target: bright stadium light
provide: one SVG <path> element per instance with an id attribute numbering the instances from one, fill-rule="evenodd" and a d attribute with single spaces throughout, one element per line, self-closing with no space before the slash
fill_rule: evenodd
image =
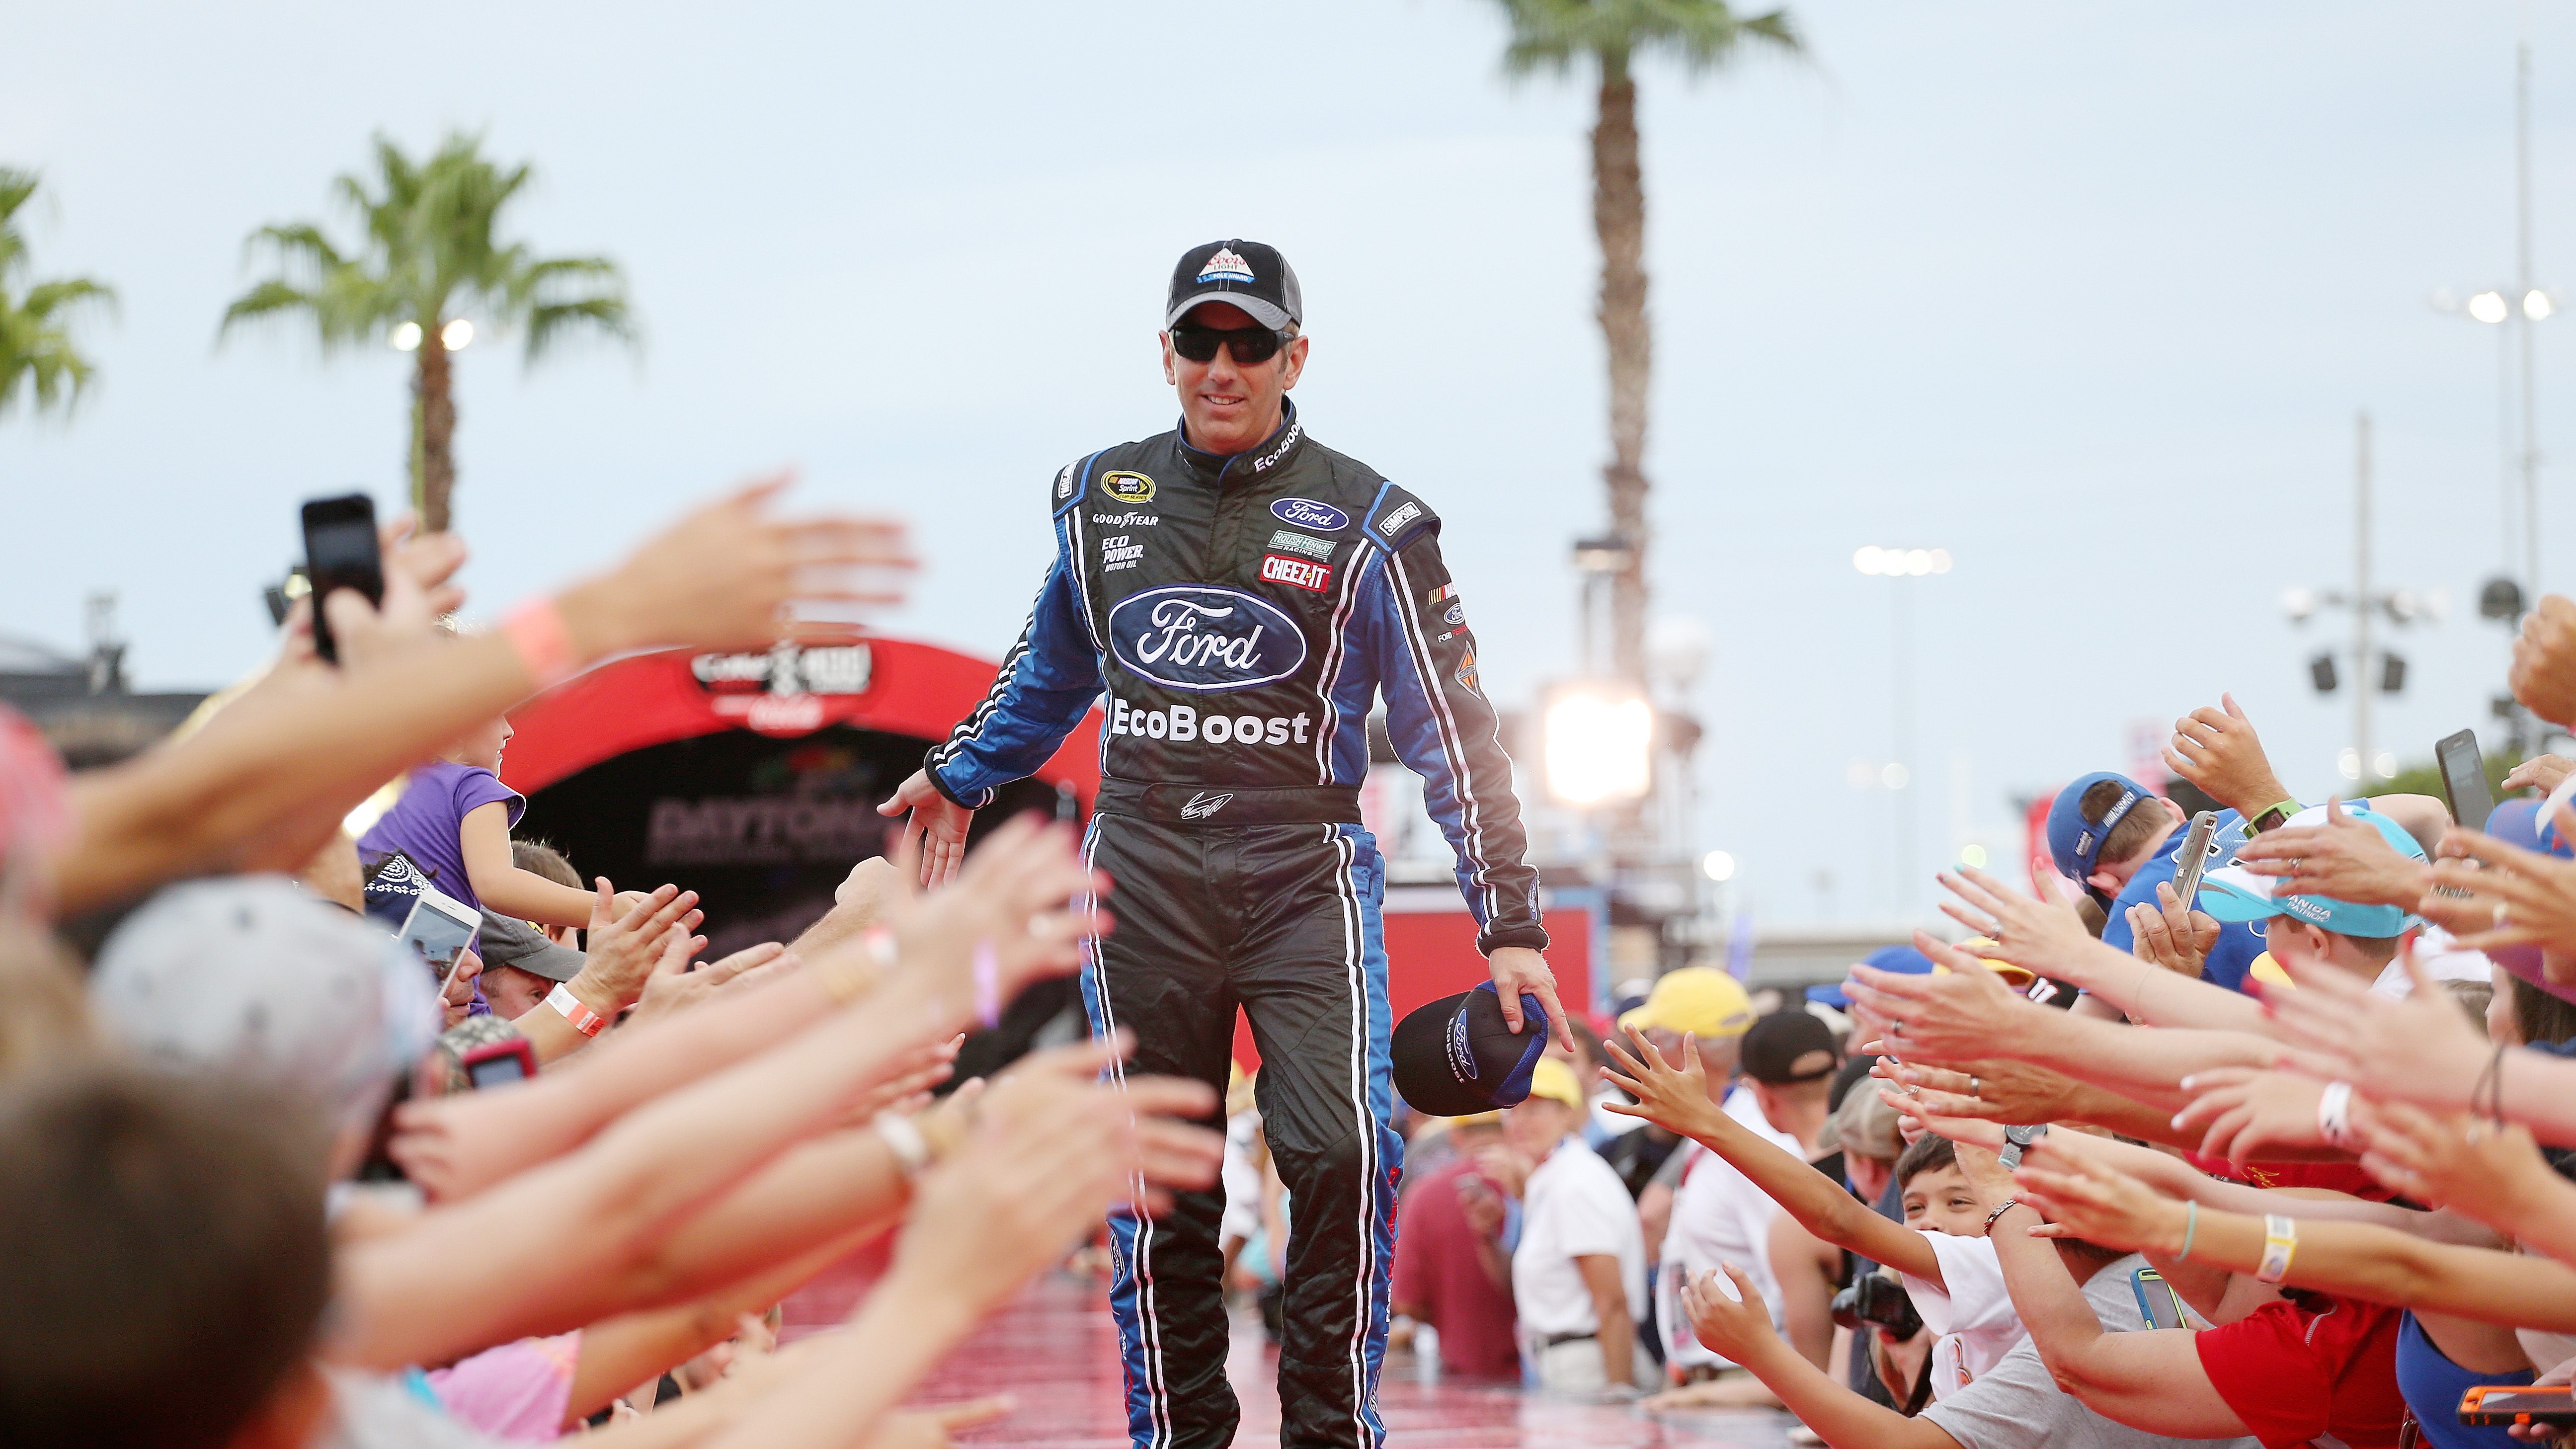
<path id="1" fill-rule="evenodd" d="M 2467 304 L 2467 312 L 2474 320 L 2491 325 L 2501 323 L 2506 320 L 2510 310 L 2507 300 L 2501 292 L 2490 290 L 2480 292 L 2469 298 Z"/>
<path id="2" fill-rule="evenodd" d="M 395 350 L 409 352 L 417 349 L 422 339 L 422 328 L 415 321 L 405 321 L 393 326 L 388 337 L 389 345 Z"/>
<path id="3" fill-rule="evenodd" d="M 2553 300 L 2544 292 L 2535 288 L 2526 292 L 2522 299 L 2522 309 L 2527 319 L 2534 321 L 2545 320 L 2554 312 Z"/>
<path id="4" fill-rule="evenodd" d="M 1643 798 L 1650 789 L 1654 717 L 1652 708 L 1643 697 L 1586 685 L 1562 692 L 1548 705 L 1544 718 L 1544 771 L 1550 794 L 1562 803 L 1587 807 L 1631 802 Z"/>
<path id="5" fill-rule="evenodd" d="M 1712 850 L 1702 860 L 1702 870 L 1708 879 L 1714 882 L 1721 883 L 1731 880 L 1736 871 L 1736 861 L 1730 853 L 1723 850 Z"/>
<path id="6" fill-rule="evenodd" d="M 459 318 L 448 321 L 441 330 L 441 339 L 448 351 L 460 351 L 470 344 L 474 337 L 474 326 L 468 319 Z"/>

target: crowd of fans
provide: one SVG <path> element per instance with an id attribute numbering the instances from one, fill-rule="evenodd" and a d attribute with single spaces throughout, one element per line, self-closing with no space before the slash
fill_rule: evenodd
<path id="1" fill-rule="evenodd" d="M 164 745 L 71 777 L 29 724 L 0 712 L 0 1242 L 0 1441 L 15 1446 L 466 1446 L 592 1433 L 628 1446 L 937 1445 L 1001 1405 L 900 1408 L 922 1378 L 1010 1293 L 1090 1240 L 1111 1207 L 1224 1184 L 1226 1276 L 1273 1319 L 1293 1204 L 1266 1158 L 1249 1088 L 1107 1075 L 1121 1039 L 1034 1053 L 987 1082 L 950 1083 L 957 1043 L 1031 982 L 1076 970 L 1106 891 L 1061 825 L 1005 822 L 934 892 L 903 861 L 860 862 L 827 915 L 798 938 L 703 962 L 696 896 L 672 884 L 625 890 L 513 831 L 521 801 L 498 778 L 510 706 L 605 656 L 646 647 L 760 648 L 811 615 L 897 598 L 909 561 L 901 529 L 861 518 L 779 520 L 768 483 L 695 511 L 606 574 L 459 633 L 458 541 L 386 530 L 381 604 L 344 590 L 296 606 L 278 659 Z M 1836 1449 L 2239 1443 L 2376 1449 L 2540 1442 L 2564 1431 L 2576 1339 L 2576 761 L 2523 761 L 2490 819 L 2456 823 L 2442 800 L 2398 795 L 2304 807 L 2282 787 L 2248 717 L 2228 699 L 2176 722 L 2168 764 L 2222 809 L 2199 860 L 2183 809 L 2117 773 L 2080 778 L 2055 800 L 2036 897 L 1975 869 L 1941 876 L 1964 941 L 1920 933 L 1798 1001 L 1760 1000 L 1722 970 L 1677 969 L 1528 1069 L 1526 1100 L 1412 1132 L 1391 1298 L 1401 1346 L 1445 1374 L 1662 1409 L 1782 1407 Z M 2552 596 L 2524 620 L 2510 684 L 2539 719 L 2576 723 L 2576 604 Z M 876 1238 L 890 1257 L 841 1330 L 779 1346 L 781 1300 Z M 429 970 L 410 935 L 426 900 L 470 911 L 472 945 Z M 389 805 L 355 838 L 343 822 L 392 781 Z M 308 609 L 319 604 L 338 658 L 317 656 Z"/>
<path id="2" fill-rule="evenodd" d="M 1784 1406 L 1804 1441 L 1852 1449 L 2228 1443 L 2358 1449 L 2558 1442 L 2576 1415 L 2576 845 L 2576 761 L 2545 754 L 2516 764 L 2490 817 L 2455 822 L 2444 800 L 2402 794 L 2305 806 L 2282 786 L 2249 718 L 2225 697 L 2176 722 L 2165 762 L 2218 807 L 2203 847 L 2184 808 L 2116 772 L 2079 778 L 2054 800 L 2035 898 L 1978 869 L 1941 875 L 1963 941 L 1920 932 L 1798 1000 L 1753 999 L 1725 972 L 1695 966 L 1666 974 L 1579 1056 L 1540 1064 L 1527 1101 L 1492 1115 L 1425 1122 L 1402 1209 L 1394 1294 L 1400 1333 L 1427 1366 L 1661 1409 Z M 2553 595 L 2523 620 L 2509 682 L 2541 721 L 2576 724 L 2576 605 Z"/>
<path id="3" fill-rule="evenodd" d="M 491 631 L 456 631 L 458 541 L 385 531 L 381 604 L 347 588 L 296 605 L 279 658 L 169 741 L 123 763 L 70 776 L 28 721 L 0 710 L 0 1241 L 0 1442 L 21 1449 L 114 1445 L 140 1449 L 453 1449 L 587 1432 L 621 1446 L 935 1446 L 1000 1404 L 904 1411 L 906 1396 L 994 1306 L 1089 1235 L 1113 1205 L 1214 1185 L 1223 1160 L 1216 1094 L 1196 1082 L 1101 1078 L 1120 1040 L 1032 1054 L 989 1082 L 947 1083 L 958 1041 L 1032 981 L 1075 971 L 1102 892 L 1065 827 L 1025 819 L 996 826 L 951 882 L 925 896 L 894 863 L 862 862 L 827 915 L 799 938 L 701 964 L 695 896 L 670 885 L 625 891 L 511 835 L 519 801 L 497 777 L 510 706 L 601 658 L 646 647 L 763 648 L 811 621 L 899 597 L 910 564 L 901 528 L 861 518 L 779 519 L 773 481 L 696 510 L 602 576 L 517 606 Z M 841 1329 L 778 1346 L 779 1302 L 819 1271 L 883 1236 L 889 1259 Z M 471 944 L 432 969 L 405 922 L 427 900 L 480 913 Z M 343 823 L 392 780 L 400 793 L 359 839 Z M 320 604 L 337 660 L 315 651 L 310 604 Z"/>

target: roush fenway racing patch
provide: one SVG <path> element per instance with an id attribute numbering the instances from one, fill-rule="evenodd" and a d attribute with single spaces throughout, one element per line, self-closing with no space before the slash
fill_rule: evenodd
<path id="1" fill-rule="evenodd" d="M 1322 592 L 1329 588 L 1333 565 L 1269 552 L 1263 558 L 1259 575 L 1264 581 L 1280 582 L 1311 591 Z"/>

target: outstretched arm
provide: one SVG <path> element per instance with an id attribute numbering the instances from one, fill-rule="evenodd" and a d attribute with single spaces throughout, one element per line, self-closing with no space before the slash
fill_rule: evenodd
<path id="1" fill-rule="evenodd" d="M 1862 1397 L 1832 1378 L 1785 1342 L 1772 1328 L 1767 1307 L 1749 1275 L 1732 1263 L 1723 1266 L 1733 1291 L 1713 1272 L 1704 1272 L 1686 1287 L 1681 1301 L 1702 1344 L 1755 1374 L 1796 1416 L 1835 1449 L 1959 1449 L 1957 1439 L 1928 1419 L 1907 1417 Z"/>
<path id="2" fill-rule="evenodd" d="M 2008 1207 L 1989 1227 L 2010 1297 L 2033 1345 L 2059 1385 L 2100 1415 L 2148 1432 L 2186 1438 L 2226 1438 L 2248 1433 L 2241 1419 L 2216 1392 L 2200 1363 L 2192 1331 L 2177 1329 L 2106 1333 L 2054 1243 L 2030 1234 L 2045 1226 L 2037 1210 L 2024 1203 Z M 1964 1177 L 1990 1210 L 2012 1198 L 2014 1180 L 1991 1151 L 1961 1143 L 1957 1155 Z"/>
<path id="3" fill-rule="evenodd" d="M 1626 1075 L 1614 1068 L 1606 1075 L 1636 1100 L 1634 1105 L 1609 1103 L 1609 1111 L 1646 1119 L 1696 1140 L 1732 1164 L 1813 1236 L 1931 1283 L 1944 1284 L 1940 1263 L 1920 1231 L 1889 1221 L 1855 1199 L 1844 1186 L 1730 1118 L 1709 1099 L 1694 1037 L 1685 1037 L 1680 1064 L 1673 1064 L 1638 1029 L 1629 1028 L 1634 1050 L 1613 1038 L 1604 1043 Z"/>

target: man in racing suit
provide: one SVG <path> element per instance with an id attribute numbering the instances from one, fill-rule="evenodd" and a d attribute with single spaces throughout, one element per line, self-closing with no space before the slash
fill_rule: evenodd
<path id="1" fill-rule="evenodd" d="M 1029 620 L 986 698 L 883 808 L 926 836 L 926 875 L 954 869 L 971 810 L 1048 758 L 1106 689 L 1100 791 L 1085 850 L 1115 884 L 1116 931 L 1094 942 L 1082 983 L 1094 1030 L 1135 1033 L 1134 1070 L 1225 1083 L 1238 1006 L 1261 1054 L 1258 1107 L 1291 1202 L 1280 1382 L 1284 1446 L 1376 1446 L 1384 1437 L 1374 1400 L 1386 1324 L 1400 1140 L 1390 1126 L 1389 1013 L 1380 917 L 1384 868 L 1358 809 L 1371 705 L 1383 690 L 1391 737 L 1458 856 L 1458 877 L 1515 1029 L 1523 990 L 1539 996 L 1564 1038 L 1517 804 L 1462 603 L 1438 552 L 1439 520 L 1412 494 L 1309 438 L 1286 395 L 1306 360 L 1298 283 L 1273 247 L 1231 239 L 1194 248 L 1179 263 L 1166 304 L 1164 364 L 1183 406 L 1178 430 L 1077 458 L 1051 484 L 1054 559 Z M 1113 1218 L 1114 1285 L 1131 1434 L 1138 1449 L 1226 1449 L 1239 1412 L 1224 1372 L 1229 1330 L 1219 1284 L 1222 1189 L 1183 1194 L 1159 1221 Z"/>

